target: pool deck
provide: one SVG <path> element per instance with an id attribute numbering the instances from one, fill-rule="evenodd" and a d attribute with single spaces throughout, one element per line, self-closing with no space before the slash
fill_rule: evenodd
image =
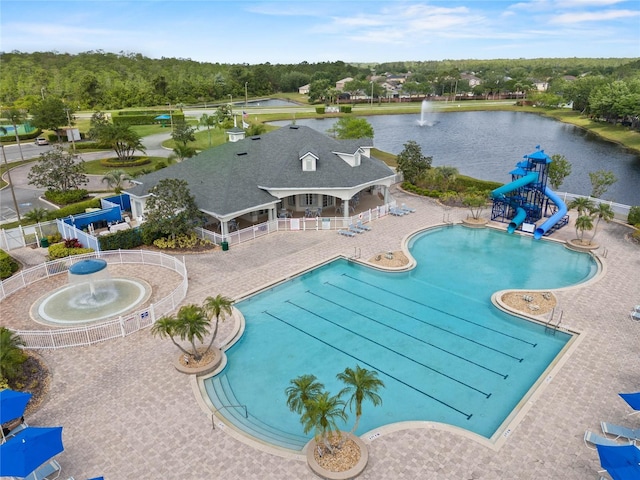
<path id="1" fill-rule="evenodd" d="M 498 451 L 451 430 L 430 427 L 400 430 L 390 428 L 373 440 L 362 437 L 369 446 L 369 464 L 361 479 L 445 479 L 571 480 L 598 479 L 598 454 L 584 445 L 583 436 L 586 428 L 598 432 L 601 420 L 640 429 L 640 415 L 628 416 L 631 410 L 617 393 L 640 390 L 640 322 L 631 321 L 629 311 L 640 302 L 640 248 L 624 238 L 629 229 L 618 222 L 600 226 L 596 241 L 607 249 L 603 277 L 582 287 L 555 292 L 564 315 L 562 324 L 583 333 L 581 340 L 559 371 L 528 403 L 528 410 Z M 51 390 L 41 407 L 26 420 L 32 425 L 62 425 L 65 451 L 57 458 L 63 469 L 61 477 L 88 478 L 103 475 L 106 480 L 147 479 L 317 479 L 303 460 L 270 454 L 237 440 L 222 428 L 212 429 L 211 420 L 196 402 L 189 378 L 172 368 L 178 352 L 169 340 L 154 339 L 146 329 L 131 336 L 90 347 L 41 352 L 52 373 Z M 278 233 L 210 254 L 185 256 L 190 284 L 185 303 L 199 302 L 209 295 L 223 294 L 234 299 L 315 265 L 335 255 L 351 256 L 360 251 L 362 260 L 398 248 L 409 233 L 440 223 L 446 215 L 456 223 L 467 216 L 467 209 L 447 209 L 430 200 L 394 190 L 395 199 L 417 209 L 416 213 L 401 217 L 388 216 L 372 223 L 373 230 L 350 239 L 331 231 Z M 42 262 L 36 250 L 25 249 L 15 252 L 26 265 Z M 553 236 L 563 241 L 576 235 L 572 226 L 567 226 Z M 3 314 L 2 325 L 12 326 L 12 321 Z M 24 297 L 25 304 L 35 299 Z"/>

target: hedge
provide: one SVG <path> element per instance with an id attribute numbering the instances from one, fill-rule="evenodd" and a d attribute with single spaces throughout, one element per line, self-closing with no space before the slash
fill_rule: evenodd
<path id="1" fill-rule="evenodd" d="M 160 122 L 154 118 L 164 114 L 170 114 L 166 111 L 130 111 L 126 112 L 116 112 L 112 113 L 112 120 L 114 125 L 126 125 L 130 126 L 135 125 L 152 125 Z M 184 121 L 185 118 L 183 113 L 174 113 L 170 115 L 173 117 L 173 122 Z M 165 123 L 170 123 L 171 119 L 163 121 Z"/>
<path id="2" fill-rule="evenodd" d="M 4 251 L 0 249 L 0 279 L 4 280 L 9 277 L 14 273 L 20 268 L 19 264 L 8 254 Z"/>
<path id="3" fill-rule="evenodd" d="M 121 161 L 117 158 L 111 158 L 101 159 L 100 162 L 101 165 L 108 168 L 115 168 L 136 167 L 146 165 L 152 162 L 148 157 L 135 157 L 128 161 Z"/>
<path id="4" fill-rule="evenodd" d="M 46 199 L 58 205 L 68 205 L 79 202 L 87 198 L 89 192 L 85 189 L 71 189 L 66 191 L 56 190 L 47 190 L 44 195 Z"/>
<path id="5" fill-rule="evenodd" d="M 628 216 L 628 223 L 632 225 L 639 225 L 640 223 L 640 206 L 632 206 L 629 211 Z"/>
<path id="6" fill-rule="evenodd" d="M 139 227 L 134 229 L 122 230 L 106 235 L 99 236 L 98 239 L 101 251 L 124 249 L 133 249 L 143 244 Z"/>
<path id="7" fill-rule="evenodd" d="M 49 258 L 52 260 L 61 258 L 65 258 L 71 256 L 95 252 L 90 248 L 67 248 L 64 242 L 60 242 L 49 246 L 48 250 Z"/>
<path id="8" fill-rule="evenodd" d="M 93 198 L 95 199 L 88 200 L 81 202 L 69 205 L 56 210 L 49 211 L 47 217 L 48 220 L 54 220 L 58 218 L 64 218 L 70 215 L 75 215 L 81 213 L 85 213 L 86 208 L 101 208 L 101 203 L 99 198 Z"/>

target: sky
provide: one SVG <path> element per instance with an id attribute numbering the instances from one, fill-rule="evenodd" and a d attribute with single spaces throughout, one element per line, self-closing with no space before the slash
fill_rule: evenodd
<path id="1" fill-rule="evenodd" d="M 213 63 L 282 64 L 329 62 L 335 61 L 373 63 L 454 59 L 476 59 L 562 57 L 640 57 L 640 0 L 495 0 L 491 1 L 419 0 L 355 0 L 298 1 L 148 0 L 121 1 L 111 0 L 0 0 L 0 51 L 77 53 L 91 51 L 138 53 L 151 58 L 173 57 Z"/>

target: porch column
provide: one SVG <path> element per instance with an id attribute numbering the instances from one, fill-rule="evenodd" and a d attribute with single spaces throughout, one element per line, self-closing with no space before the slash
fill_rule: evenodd
<path id="1" fill-rule="evenodd" d="M 271 221 L 277 218 L 276 211 L 276 207 L 274 206 L 268 209 L 268 221 Z"/>
<path id="2" fill-rule="evenodd" d="M 221 235 L 223 236 L 223 240 L 226 240 L 229 234 L 228 221 L 225 221 L 221 222 Z"/>
<path id="3" fill-rule="evenodd" d="M 345 218 L 345 219 L 349 217 L 350 210 L 349 203 L 349 199 L 343 199 L 342 203 L 343 211 L 343 218 Z"/>
<path id="4" fill-rule="evenodd" d="M 390 187 L 386 186 L 384 188 L 384 203 L 387 204 L 390 202 Z"/>

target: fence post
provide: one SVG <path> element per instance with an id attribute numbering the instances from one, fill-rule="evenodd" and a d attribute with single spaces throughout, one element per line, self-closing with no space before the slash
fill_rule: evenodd
<path id="1" fill-rule="evenodd" d="M 126 336 L 126 332 L 125 331 L 123 317 L 121 316 L 119 316 L 119 323 L 121 330 L 121 336 L 124 338 Z"/>

